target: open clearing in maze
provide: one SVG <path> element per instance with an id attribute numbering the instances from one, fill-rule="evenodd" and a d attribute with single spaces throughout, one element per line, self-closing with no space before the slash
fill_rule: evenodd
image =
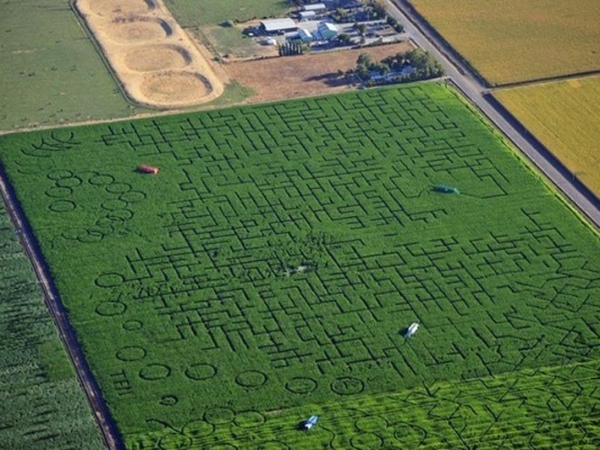
<path id="1" fill-rule="evenodd" d="M 246 426 L 260 428 L 264 417 L 275 421 L 276 448 L 297 448 L 304 435 L 291 430 L 296 423 L 276 420 L 309 404 L 330 405 L 378 398 L 370 396 L 504 374 L 516 377 L 520 370 L 580 363 L 594 364 L 599 355 L 600 242 L 597 235 L 450 88 L 434 83 L 281 103 L 2 137 L 0 155 L 37 237 L 92 368 L 129 448 L 269 448 L 256 432 L 239 431 Z M 417 428 L 427 425 L 395 408 L 389 423 L 397 427 L 405 422 Z M 403 445 L 403 432 L 380 437 L 385 448 Z M 138 174 L 134 168 L 143 163 L 161 167 L 157 176 Z M 422 325 L 415 338 L 405 341 L 401 334 L 412 321 Z M 440 183 L 459 188 L 461 195 L 440 194 L 431 189 Z M 591 390 L 581 411 L 597 411 L 597 394 Z M 333 417 L 322 417 L 321 427 L 335 433 Z M 356 448 L 378 448 L 373 441 L 351 443 Z M 465 443 L 484 439 L 477 433 L 465 436 Z M 546 395 L 548 390 L 532 389 L 534 396 Z M 446 433 L 443 426 L 426 433 Z M 223 434 L 224 423 L 234 430 Z"/>

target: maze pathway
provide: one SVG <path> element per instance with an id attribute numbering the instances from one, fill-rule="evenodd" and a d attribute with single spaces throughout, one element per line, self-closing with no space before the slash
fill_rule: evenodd
<path id="1" fill-rule="evenodd" d="M 430 84 L 273 104 L 8 137 L 0 141 L 2 159 L 38 237 L 93 370 L 124 435 L 139 435 L 202 420 L 208 424 L 228 421 L 241 411 L 264 411 L 311 403 L 336 402 L 353 395 L 389 392 L 444 380 L 466 380 L 535 368 L 596 360 L 599 350 L 600 242 L 597 235 L 449 88 Z M 150 176 L 134 172 L 142 162 L 161 167 L 160 175 Z M 417 336 L 407 342 L 402 334 L 413 321 L 422 324 Z M 440 183 L 458 188 L 461 194 L 442 194 L 432 188 Z"/>

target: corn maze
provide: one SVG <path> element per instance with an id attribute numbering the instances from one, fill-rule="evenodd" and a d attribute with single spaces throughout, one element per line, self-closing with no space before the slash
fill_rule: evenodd
<path id="1" fill-rule="evenodd" d="M 594 364 L 600 353 L 600 242 L 597 235 L 507 147 L 505 143 L 446 86 L 427 84 L 274 104 L 3 137 L 0 143 L 2 161 L 37 237 L 77 334 L 129 449 L 164 448 L 301 448 L 296 424 L 306 404 L 323 412 L 322 433 L 306 442 L 332 448 L 399 448 L 404 444 L 448 447 L 450 440 L 426 441 L 405 433 L 402 422 L 415 433 L 431 424 L 424 415 L 403 417 L 404 408 L 388 408 L 395 416 L 384 420 L 392 434 L 357 426 L 353 408 L 377 408 L 379 395 L 392 397 L 439 384 L 461 382 L 452 399 L 470 405 L 469 391 L 500 375 L 518 380 L 520 372 L 576 364 Z M 499 443 L 498 430 L 491 427 L 474 432 L 451 422 L 460 445 Z M 598 412 L 598 396 L 593 388 L 576 414 Z M 142 175 L 135 170 L 141 163 L 161 167 L 158 175 Z M 406 341 L 402 335 L 413 321 L 422 325 L 415 337 Z M 443 194 L 432 188 L 441 185 L 456 187 L 460 194 Z M 489 396 L 501 408 L 504 396 Z M 419 411 L 419 402 L 412 402 L 407 411 Z M 441 414 L 438 419 L 447 425 L 452 417 Z M 537 449 L 532 439 L 521 444 Z M 566 406 L 565 421 L 574 415 Z M 328 419 L 327 408 L 338 413 Z"/>

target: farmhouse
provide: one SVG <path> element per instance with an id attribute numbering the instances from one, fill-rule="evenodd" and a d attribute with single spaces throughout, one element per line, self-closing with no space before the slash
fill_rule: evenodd
<path id="1" fill-rule="evenodd" d="M 260 27 L 262 31 L 268 34 L 278 34 L 292 31 L 296 31 L 298 28 L 297 24 L 290 18 L 285 18 L 281 19 L 269 19 L 261 21 Z"/>

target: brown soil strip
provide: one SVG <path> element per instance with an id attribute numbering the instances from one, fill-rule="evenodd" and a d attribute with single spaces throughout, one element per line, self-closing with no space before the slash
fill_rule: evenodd
<path id="1" fill-rule="evenodd" d="M 387 56 L 410 50 L 416 47 L 410 42 L 358 49 L 287 57 L 280 57 L 251 61 L 230 63 L 224 66 L 230 76 L 241 84 L 252 89 L 255 94 L 246 102 L 255 103 L 319 95 L 355 89 L 344 77 L 337 74 L 339 70 L 344 71 L 355 68 L 358 56 L 363 53 L 368 54 L 373 61 L 379 61 Z"/>

